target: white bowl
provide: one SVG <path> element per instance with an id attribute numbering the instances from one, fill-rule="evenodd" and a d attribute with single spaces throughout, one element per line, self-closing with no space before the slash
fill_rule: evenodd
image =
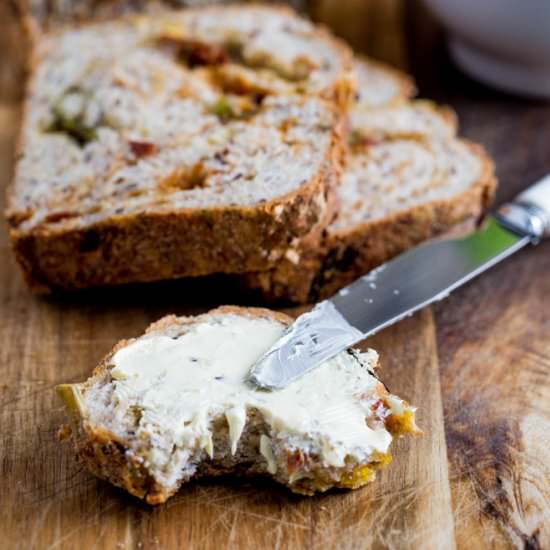
<path id="1" fill-rule="evenodd" d="M 550 0 L 423 0 L 450 32 L 449 40 L 450 52 L 455 61 L 466 73 L 487 84 L 506 91 L 530 96 L 550 99 Z"/>

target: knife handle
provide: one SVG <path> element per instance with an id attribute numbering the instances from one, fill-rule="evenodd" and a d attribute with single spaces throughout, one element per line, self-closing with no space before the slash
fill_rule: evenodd
<path id="1" fill-rule="evenodd" d="M 497 212 L 497 219 L 510 228 L 523 234 L 532 237 L 535 241 L 541 238 L 550 236 L 550 173 L 538 182 L 528 188 L 517 196 L 512 203 L 504 204 Z"/>

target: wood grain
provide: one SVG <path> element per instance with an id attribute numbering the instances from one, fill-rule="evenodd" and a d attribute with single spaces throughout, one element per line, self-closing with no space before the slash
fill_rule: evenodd
<path id="1" fill-rule="evenodd" d="M 549 242 L 524 251 L 453 295 L 435 309 L 452 492 L 458 546 L 462 548 L 494 547 L 550 548 L 550 442 L 548 431 L 550 424 L 550 341 L 548 337 L 550 325 L 550 255 Z M 451 104 L 459 114 L 462 133 L 483 143 L 495 159 L 499 183 L 497 202 L 511 199 L 528 184 L 550 171 L 550 105 L 497 93 L 460 74 L 449 60 L 440 30 L 419 3 L 407 12 L 411 61 L 421 92 Z"/>
<path id="2" fill-rule="evenodd" d="M 456 294 L 447 308 L 438 308 L 438 336 L 442 357 L 448 450 L 451 460 L 451 474 L 454 478 L 454 499 L 461 525 L 456 525 L 462 547 L 475 546 L 488 539 L 501 546 L 508 541 L 517 547 L 546 548 L 550 545 L 548 527 L 550 520 L 548 481 L 550 477 L 548 424 L 550 397 L 548 374 L 550 367 L 550 343 L 547 336 L 550 325 L 550 313 L 547 307 L 540 307 L 550 293 L 550 281 L 547 275 L 550 264 L 550 254 L 542 249 L 527 251 L 494 270 L 491 278 L 486 278 Z M 471 323 L 458 325 L 457 319 L 471 318 Z M 501 281 L 498 287 L 493 286 L 496 279 Z"/>
<path id="3" fill-rule="evenodd" d="M 531 548 L 550 548 L 550 394 L 548 381 L 550 369 L 550 242 L 522 252 L 451 296 L 447 301 L 381 333 L 370 344 L 381 352 L 384 380 L 391 390 L 416 403 L 425 437 L 398 441 L 394 462 L 373 485 L 352 493 L 336 492 L 310 499 L 298 497 L 264 481 L 239 482 L 231 479 L 190 484 L 164 506 L 153 509 L 83 472 L 56 439 L 56 429 L 65 416 L 52 388 L 59 382 L 82 380 L 118 339 L 139 333 L 152 321 L 166 313 L 195 313 L 224 302 L 243 301 L 215 279 L 113 290 L 44 299 L 31 296 L 24 287 L 9 251 L 4 220 L 0 227 L 0 442 L 2 509 L 0 520 L 2 547 L 11 548 L 298 548 Z M 498 201 L 505 200 L 550 169 L 550 105 L 495 93 L 463 76 L 447 58 L 441 30 L 418 3 L 393 0 L 322 0 L 312 3 L 315 17 L 330 24 L 359 50 L 413 71 L 422 95 L 450 104 L 459 112 L 463 134 L 483 143 L 495 158 L 500 182 Z M 0 66 L 0 179 L 3 186 L 9 180 L 21 85 L 21 49 L 15 26 L 5 23 L 6 3 L 0 3 L 0 44 L 5 63 Z"/>

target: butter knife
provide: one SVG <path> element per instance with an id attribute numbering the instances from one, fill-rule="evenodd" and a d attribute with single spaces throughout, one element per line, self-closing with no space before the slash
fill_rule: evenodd
<path id="1" fill-rule="evenodd" d="M 280 389 L 350 346 L 436 301 L 444 299 L 452 291 L 528 244 L 536 244 L 544 237 L 550 236 L 550 173 L 544 178 L 521 193 L 515 200 L 500 207 L 494 215 L 488 217 L 480 229 L 463 238 L 434 241 L 415 247 L 358 279 L 329 299 L 319 303 L 310 311 L 300 316 L 284 332 L 281 338 L 258 360 L 249 372 L 249 381 L 255 386 L 265 389 Z"/>

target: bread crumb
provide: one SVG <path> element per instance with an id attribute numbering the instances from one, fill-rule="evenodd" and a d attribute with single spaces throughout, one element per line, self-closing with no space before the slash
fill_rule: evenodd
<path id="1" fill-rule="evenodd" d="M 299 263 L 300 257 L 299 253 L 294 249 L 288 249 L 285 254 L 285 258 L 289 260 L 292 263 L 296 265 Z"/>

